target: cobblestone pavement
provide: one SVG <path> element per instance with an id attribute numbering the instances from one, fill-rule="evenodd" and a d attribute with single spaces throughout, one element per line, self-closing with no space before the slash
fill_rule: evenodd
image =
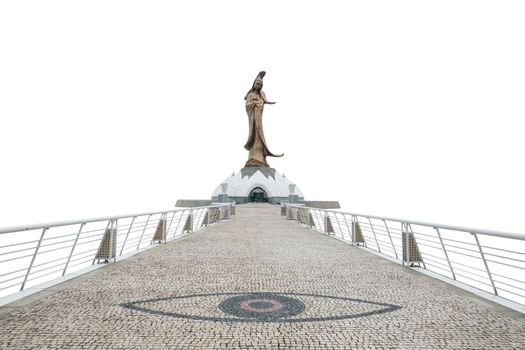
<path id="1" fill-rule="evenodd" d="M 238 216 L 181 239 L 141 253 L 71 282 L 57 293 L 40 299 L 30 305 L 0 314 L 0 349 L 441 349 L 525 349 L 525 320 L 523 316 L 357 248 L 315 232 L 279 216 L 279 206 L 247 205 L 236 208 Z"/>

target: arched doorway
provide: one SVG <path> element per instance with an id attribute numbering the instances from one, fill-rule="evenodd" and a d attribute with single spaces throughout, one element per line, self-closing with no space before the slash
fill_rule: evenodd
<path id="1" fill-rule="evenodd" d="M 266 192 L 261 188 L 259 187 L 255 187 L 250 193 L 248 197 L 250 203 L 267 203 L 268 201 L 268 196 Z"/>

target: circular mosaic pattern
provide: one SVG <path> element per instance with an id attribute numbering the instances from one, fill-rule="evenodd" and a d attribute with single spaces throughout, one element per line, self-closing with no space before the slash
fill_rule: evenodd
<path id="1" fill-rule="evenodd" d="M 257 293 L 253 294 L 247 294 L 239 295 L 223 300 L 218 306 L 220 310 L 227 314 L 241 318 L 265 321 L 270 321 L 280 319 L 285 317 L 297 315 L 304 311 L 305 305 L 299 300 L 278 294 L 270 293 Z"/>

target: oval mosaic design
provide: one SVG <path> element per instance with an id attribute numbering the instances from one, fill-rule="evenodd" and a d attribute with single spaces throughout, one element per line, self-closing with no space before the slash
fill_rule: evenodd
<path id="1" fill-rule="evenodd" d="M 130 311 L 154 315 L 203 321 L 232 322 L 311 322 L 350 319 L 388 313 L 398 310 L 401 306 L 381 302 L 335 296 L 300 293 L 260 292 L 248 292 L 246 293 L 216 293 L 175 296 L 141 300 L 121 304 L 119 305 Z"/>
<path id="2" fill-rule="evenodd" d="M 270 321 L 297 315 L 304 311 L 305 307 L 304 303 L 297 299 L 273 293 L 255 293 L 235 296 L 226 299 L 219 304 L 218 308 L 225 313 L 236 317 L 255 320 Z"/>

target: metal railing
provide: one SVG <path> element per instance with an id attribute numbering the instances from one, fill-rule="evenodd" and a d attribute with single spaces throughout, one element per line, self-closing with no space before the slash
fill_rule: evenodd
<path id="1" fill-rule="evenodd" d="M 409 266 L 417 266 L 457 281 L 518 303 L 525 306 L 525 235 L 431 223 L 313 208 L 290 204 L 284 204 L 280 214 L 286 215 L 288 219 L 296 221 L 320 232 L 331 235 L 356 245 L 361 245 Z"/>
<path id="2" fill-rule="evenodd" d="M 101 261 L 110 262 L 118 257 L 143 249 L 154 243 L 166 242 L 186 232 L 192 232 L 229 217 L 235 213 L 234 203 L 226 203 L 202 207 L 198 207 L 116 216 L 58 222 L 14 227 L 0 228 L 0 297 L 8 295 L 71 273 Z"/>

